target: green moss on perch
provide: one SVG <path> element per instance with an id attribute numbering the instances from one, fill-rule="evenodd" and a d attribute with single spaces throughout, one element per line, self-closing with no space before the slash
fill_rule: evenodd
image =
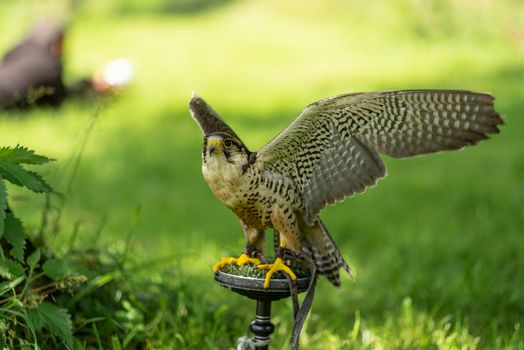
<path id="1" fill-rule="evenodd" d="M 251 264 L 247 264 L 240 266 L 233 264 L 229 264 L 231 265 L 226 265 L 220 268 L 220 271 L 234 275 L 246 277 L 257 278 L 264 278 L 269 270 L 264 270 L 260 269 L 255 265 Z M 306 262 L 300 259 L 301 260 L 293 260 L 289 267 L 294 271 L 298 278 L 302 278 L 309 277 L 311 273 L 309 268 Z M 284 273 L 278 270 L 272 277 L 272 279 L 284 279 L 286 278 Z"/>

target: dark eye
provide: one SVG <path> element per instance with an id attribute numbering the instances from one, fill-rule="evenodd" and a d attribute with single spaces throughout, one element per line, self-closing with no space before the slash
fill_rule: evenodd
<path id="1" fill-rule="evenodd" d="M 224 143 L 225 147 L 229 148 L 230 147 L 234 144 L 233 143 L 231 140 L 225 140 Z"/>

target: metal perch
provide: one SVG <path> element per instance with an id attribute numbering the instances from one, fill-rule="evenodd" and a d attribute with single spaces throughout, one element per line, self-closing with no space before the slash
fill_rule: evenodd
<path id="1" fill-rule="evenodd" d="M 252 321 L 250 328 L 254 335 L 252 342 L 257 350 L 267 350 L 271 340 L 270 336 L 273 332 L 275 327 L 270 321 L 271 303 L 274 301 L 286 298 L 294 295 L 295 324 L 291 340 L 291 348 L 298 348 L 298 338 L 303 323 L 311 305 L 315 281 L 316 279 L 313 273 L 310 277 L 297 278 L 296 284 L 285 279 L 271 279 L 269 288 L 265 289 L 263 285 L 265 280 L 262 278 L 244 277 L 219 271 L 215 273 L 215 280 L 222 286 L 256 301 L 256 315 L 254 321 Z M 297 294 L 304 292 L 309 289 L 308 294 L 304 300 L 302 308 L 298 308 Z"/>

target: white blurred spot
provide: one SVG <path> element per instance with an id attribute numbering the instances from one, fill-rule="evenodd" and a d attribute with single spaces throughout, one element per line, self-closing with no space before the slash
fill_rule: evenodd
<path id="1" fill-rule="evenodd" d="M 128 60 L 124 59 L 116 59 L 109 62 L 104 68 L 103 75 L 103 79 L 108 85 L 116 87 L 120 87 L 129 84 L 133 78 L 134 72 L 133 66 Z"/>

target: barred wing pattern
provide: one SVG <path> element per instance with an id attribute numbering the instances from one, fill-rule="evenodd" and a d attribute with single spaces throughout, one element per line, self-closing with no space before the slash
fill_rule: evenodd
<path id="1" fill-rule="evenodd" d="M 321 209 L 342 199 L 364 191 L 386 175 L 386 168 L 379 156 L 380 153 L 399 158 L 447 150 L 459 149 L 487 138 L 487 134 L 499 132 L 497 125 L 504 123 L 492 105 L 494 99 L 491 95 L 463 91 L 441 90 L 402 90 L 371 93 L 346 94 L 319 101 L 309 106 L 284 130 L 258 152 L 257 157 L 258 167 L 265 172 L 281 174 L 292 179 L 302 196 L 302 204 L 305 209 L 304 217 L 309 223 L 313 223 Z"/>

